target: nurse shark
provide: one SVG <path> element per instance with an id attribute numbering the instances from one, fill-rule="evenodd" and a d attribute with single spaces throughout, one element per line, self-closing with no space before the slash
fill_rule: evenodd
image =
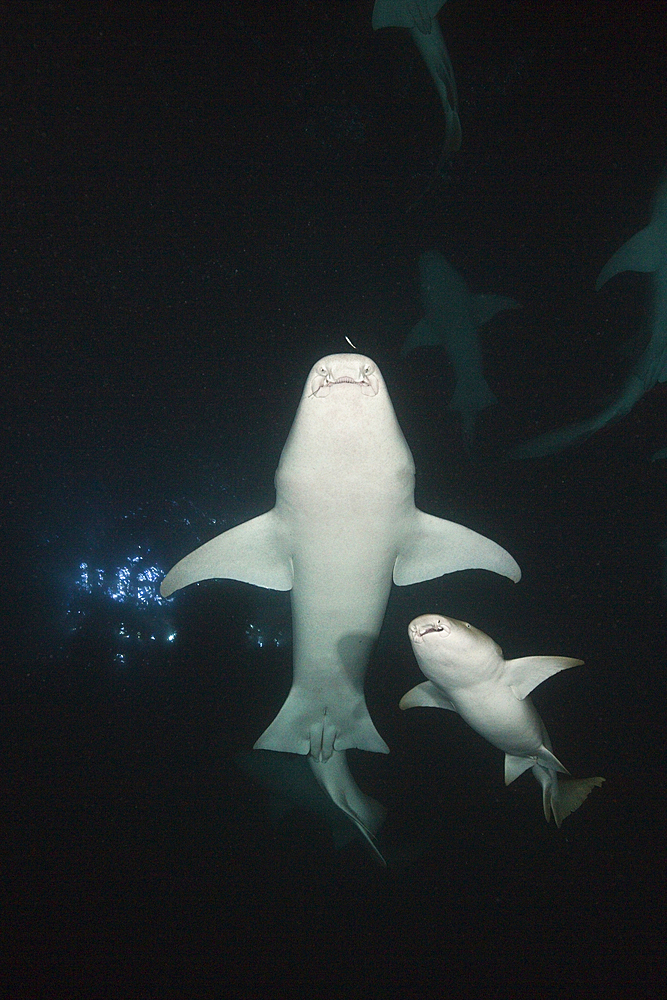
<path id="1" fill-rule="evenodd" d="M 639 400 L 658 383 L 667 381 L 667 174 L 662 180 L 655 197 L 651 221 L 622 246 L 610 259 L 601 271 L 596 283 L 596 291 L 603 287 L 613 276 L 628 270 L 653 274 L 654 294 L 649 330 L 649 343 L 631 371 L 619 394 L 608 407 L 591 418 L 529 440 L 515 447 L 510 453 L 511 458 L 521 459 L 547 456 L 563 450 L 576 442 L 584 440 L 608 424 L 627 415 Z M 653 458 L 663 457 L 663 452 L 658 452 Z"/>
<path id="2" fill-rule="evenodd" d="M 456 384 L 449 408 L 460 413 L 463 442 L 469 450 L 473 444 L 476 419 L 479 413 L 497 401 L 484 377 L 478 330 L 502 310 L 519 308 L 520 304 L 513 299 L 496 295 L 471 294 L 463 278 L 438 251 L 426 251 L 419 259 L 421 293 L 425 316 L 415 325 L 402 347 L 403 356 L 419 347 L 439 346 L 446 350 L 454 369 Z"/>
<path id="3" fill-rule="evenodd" d="M 213 538 L 177 563 L 164 578 L 160 591 L 165 597 L 194 582 L 223 577 L 291 593 L 293 632 L 293 685 L 279 714 L 255 743 L 255 748 L 311 755 L 319 764 L 330 760 L 333 754 L 353 748 L 386 753 L 389 749 L 373 724 L 364 699 L 364 679 L 372 647 L 381 629 L 392 581 L 400 587 L 470 568 L 487 569 L 518 582 L 521 574 L 516 561 L 496 543 L 465 527 L 421 512 L 414 505 L 414 462 L 398 423 L 383 379 L 373 360 L 357 354 L 334 354 L 321 359 L 311 370 L 275 475 L 276 501 L 274 508 Z M 335 799 L 326 770 L 315 769 L 316 777 Z"/>
<path id="4" fill-rule="evenodd" d="M 372 25 L 375 30 L 385 27 L 403 27 L 408 29 L 425 63 L 437 89 L 444 110 L 446 127 L 443 157 L 459 150 L 461 145 L 462 135 L 458 109 L 458 95 L 452 64 L 436 16 L 446 0 L 376 0 L 372 17 Z"/>
<path id="5" fill-rule="evenodd" d="M 458 713 L 476 732 L 505 753 L 505 785 L 509 784 L 529 768 L 542 787 L 544 816 L 548 822 L 553 814 L 557 826 L 583 803 L 593 788 L 601 786 L 604 779 L 597 777 L 582 779 L 562 779 L 557 775 L 570 774 L 553 753 L 547 731 L 529 696 L 530 692 L 544 680 L 562 670 L 581 665 L 584 661 L 562 656 L 530 656 L 506 661 L 498 645 L 487 635 L 468 623 L 440 615 L 421 615 L 410 623 L 408 631 L 414 653 L 421 671 L 429 680 L 414 687 L 400 701 L 399 708 L 430 707 L 445 709 Z"/>

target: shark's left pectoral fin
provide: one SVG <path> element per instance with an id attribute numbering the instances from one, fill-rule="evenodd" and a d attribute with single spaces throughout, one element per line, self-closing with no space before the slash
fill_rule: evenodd
<path id="1" fill-rule="evenodd" d="M 544 655 L 538 655 L 509 660 L 505 663 L 507 680 L 512 691 L 519 700 L 526 698 L 532 691 L 536 687 L 548 678 L 563 670 L 582 665 L 584 661 L 575 658 Z"/>
<path id="2" fill-rule="evenodd" d="M 443 342 L 441 337 L 434 332 L 426 317 L 423 317 L 413 328 L 407 337 L 401 349 L 401 355 L 404 356 L 416 348 L 424 346 L 442 346 Z"/>
<path id="3" fill-rule="evenodd" d="M 285 591 L 292 589 L 293 569 L 284 526 L 273 508 L 271 511 L 228 530 L 196 549 L 177 563 L 169 572 L 161 584 L 160 592 L 164 598 L 192 583 L 217 578 L 233 579 L 269 589 Z"/>
<path id="4" fill-rule="evenodd" d="M 414 526 L 402 544 L 394 566 L 393 578 L 396 585 L 402 586 L 433 579 L 445 574 L 466 569 L 485 569 L 507 577 L 517 583 L 521 576 L 520 568 L 511 555 L 495 542 L 459 524 L 416 511 Z"/>
<path id="5" fill-rule="evenodd" d="M 406 693 L 401 699 L 399 703 L 399 709 L 404 710 L 416 707 L 421 707 L 445 709 L 456 712 L 457 710 L 450 700 L 446 698 L 438 688 L 431 682 L 427 681 L 416 686 Z"/>
<path id="6" fill-rule="evenodd" d="M 471 308 L 473 320 L 476 327 L 480 327 L 490 321 L 498 312 L 510 309 L 516 309 L 521 308 L 521 304 L 514 299 L 497 295 L 477 294 L 471 297 Z"/>

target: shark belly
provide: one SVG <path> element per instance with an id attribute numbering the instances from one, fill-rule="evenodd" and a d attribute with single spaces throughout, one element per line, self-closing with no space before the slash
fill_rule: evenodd
<path id="1" fill-rule="evenodd" d="M 402 506 L 387 483 L 380 503 L 375 490 L 369 490 L 363 512 L 361 498 L 364 491 L 338 482 L 334 501 L 330 502 L 326 488 L 310 501 L 306 487 L 297 490 L 301 503 L 299 514 L 290 518 L 294 580 L 291 593 L 293 632 L 293 683 L 281 712 L 256 743 L 256 748 L 309 754 L 317 760 L 328 760 L 334 752 L 355 748 L 386 753 L 389 749 L 371 721 L 364 698 L 364 680 L 373 645 L 380 632 L 389 596 L 402 519 L 395 516 Z"/>
<path id="2" fill-rule="evenodd" d="M 530 698 L 519 700 L 507 686 L 494 686 L 491 690 L 467 692 L 452 700 L 463 719 L 490 743 L 508 755 L 534 757 L 542 746 L 546 733 L 542 722 Z"/>

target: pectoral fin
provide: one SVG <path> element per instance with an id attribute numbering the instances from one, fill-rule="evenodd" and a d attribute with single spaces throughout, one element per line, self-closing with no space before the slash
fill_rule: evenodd
<path id="1" fill-rule="evenodd" d="M 543 655 L 524 657 L 506 661 L 506 677 L 512 691 L 519 700 L 526 698 L 532 690 L 548 678 L 563 670 L 582 665 L 584 661 L 575 658 Z"/>
<path id="2" fill-rule="evenodd" d="M 538 764 L 557 772 L 569 775 L 568 771 L 547 747 L 542 745 L 536 754 L 528 756 L 505 754 L 505 785 L 509 785 L 524 772 Z"/>
<path id="3" fill-rule="evenodd" d="M 417 511 L 414 526 L 402 547 L 396 560 L 393 573 L 394 582 L 401 586 L 433 579 L 447 573 L 473 568 L 486 569 L 507 577 L 516 582 L 521 578 L 521 572 L 515 560 L 499 545 L 487 538 L 461 525 Z"/>
<path id="4" fill-rule="evenodd" d="M 476 327 L 480 327 L 490 321 L 498 312 L 509 309 L 516 309 L 521 308 L 520 303 L 511 298 L 490 294 L 476 294 L 471 297 L 471 308 L 473 320 Z"/>
<path id="5" fill-rule="evenodd" d="M 610 278 L 623 271 L 652 272 L 657 269 L 664 254 L 664 227 L 651 223 L 628 240 L 610 259 L 600 273 L 595 286 L 597 292 Z"/>
<path id="6" fill-rule="evenodd" d="M 174 592 L 192 583 L 215 578 L 234 579 L 270 589 L 289 591 L 293 586 L 293 569 L 285 530 L 276 512 L 273 510 L 228 530 L 196 549 L 177 563 L 169 572 L 163 581 L 160 590 L 163 597 L 168 597 Z"/>
<path id="7" fill-rule="evenodd" d="M 399 703 L 399 709 L 404 710 L 416 707 L 438 708 L 450 710 L 456 712 L 457 710 L 450 700 L 446 698 L 438 688 L 431 682 L 427 681 L 418 685 L 406 693 L 401 699 Z"/>

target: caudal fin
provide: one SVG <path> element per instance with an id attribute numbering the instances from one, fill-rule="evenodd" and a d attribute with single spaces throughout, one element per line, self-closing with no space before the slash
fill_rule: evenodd
<path id="1" fill-rule="evenodd" d="M 559 776 L 556 781 L 543 786 L 545 816 L 549 821 L 551 812 L 559 829 L 563 820 L 580 807 L 595 787 L 601 787 L 606 779 L 599 777 L 594 777 L 582 779 L 564 778 Z"/>
<path id="2" fill-rule="evenodd" d="M 260 749 L 311 755 L 315 760 L 328 761 L 335 749 L 340 751 L 355 748 L 388 754 L 389 749 L 372 722 L 362 695 L 337 698 L 334 704 L 327 705 L 314 697 L 311 692 L 292 688 L 279 714 L 254 745 L 254 749 Z"/>

